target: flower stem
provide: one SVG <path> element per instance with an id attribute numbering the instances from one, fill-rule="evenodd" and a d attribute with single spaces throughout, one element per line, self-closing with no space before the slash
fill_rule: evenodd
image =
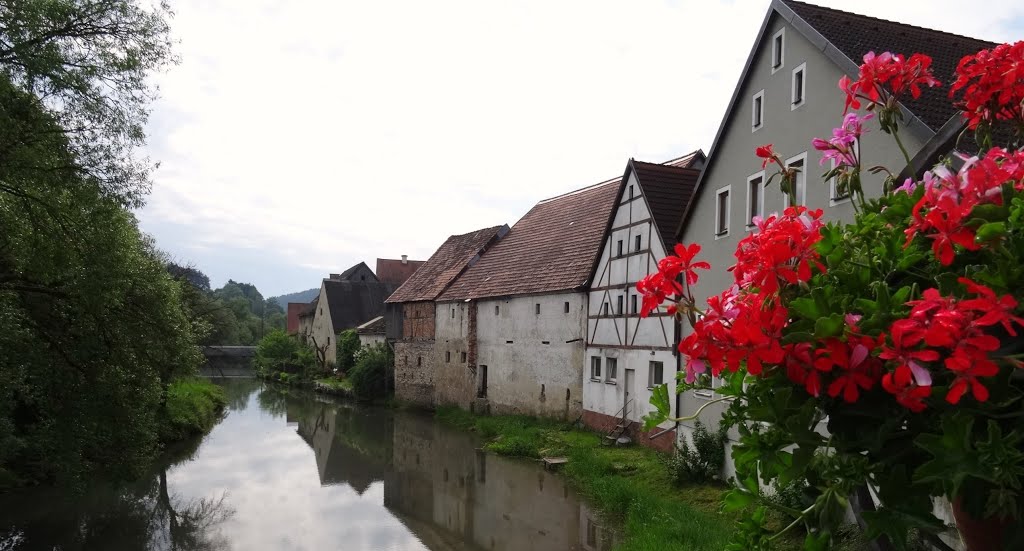
<path id="1" fill-rule="evenodd" d="M 893 129 L 893 132 L 891 134 L 903 155 L 906 162 L 906 166 L 910 167 L 912 163 L 908 152 L 898 134 L 898 129 Z"/>
<path id="2" fill-rule="evenodd" d="M 698 418 L 704 409 L 713 404 L 718 402 L 727 401 L 735 399 L 735 396 L 725 396 L 707 402 L 697 409 L 695 413 L 689 416 L 669 419 L 674 422 L 690 421 Z"/>

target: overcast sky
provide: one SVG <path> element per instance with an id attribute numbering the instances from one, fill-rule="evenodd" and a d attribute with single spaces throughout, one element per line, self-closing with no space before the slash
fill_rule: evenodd
<path id="1" fill-rule="evenodd" d="M 148 155 L 161 162 L 147 206 L 138 213 L 142 228 L 176 259 L 196 265 L 219 287 L 229 278 L 254 283 L 266 297 L 319 286 L 320 278 L 364 260 L 373 269 L 376 257 L 425 259 L 450 235 L 502 223 L 513 225 L 536 201 L 620 175 L 630 157 L 657 163 L 699 148 L 707 152 L 769 4 L 768 0 L 713 1 L 384 1 L 172 0 L 180 64 L 155 78 L 161 89 L 150 120 Z M 925 2 L 870 0 L 855 3 L 821 0 L 824 5 L 994 41 L 1024 39 L 1024 3 L 1013 1 L 980 2 L 968 11 L 962 1 Z"/>

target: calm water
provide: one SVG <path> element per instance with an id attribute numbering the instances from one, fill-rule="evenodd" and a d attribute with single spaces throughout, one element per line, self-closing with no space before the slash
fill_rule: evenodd
<path id="1" fill-rule="evenodd" d="M 206 438 L 169 453 L 149 478 L 129 487 L 94 490 L 74 500 L 44 492 L 0 498 L 0 551 L 49 550 L 223 549 L 228 550 L 541 550 L 606 550 L 614 546 L 614 536 L 560 478 L 531 463 L 514 461 L 478 452 L 473 436 L 436 424 L 431 418 L 415 414 L 365 408 L 323 399 L 313 394 L 264 386 L 250 379 L 220 379 L 230 398 L 227 416 Z"/>

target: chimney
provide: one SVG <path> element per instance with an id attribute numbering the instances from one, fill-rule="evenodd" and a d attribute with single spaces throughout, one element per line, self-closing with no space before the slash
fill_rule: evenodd
<path id="1" fill-rule="evenodd" d="M 408 255 L 403 254 L 402 256 L 401 254 L 401 261 L 403 265 L 408 263 Z"/>

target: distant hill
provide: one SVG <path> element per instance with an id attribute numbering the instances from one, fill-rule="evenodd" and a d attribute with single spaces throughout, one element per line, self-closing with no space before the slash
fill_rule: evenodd
<path id="1" fill-rule="evenodd" d="M 297 302 L 308 303 L 318 296 L 319 292 L 319 287 L 274 297 L 270 297 L 270 300 L 276 301 L 281 307 L 287 311 L 287 304 L 290 302 Z"/>

